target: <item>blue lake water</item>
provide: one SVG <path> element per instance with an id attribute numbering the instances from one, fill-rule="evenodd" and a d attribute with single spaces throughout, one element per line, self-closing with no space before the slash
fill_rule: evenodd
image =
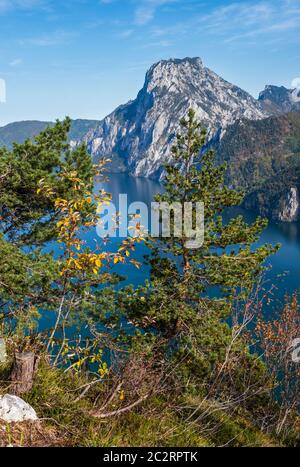
<path id="1" fill-rule="evenodd" d="M 290 294 L 299 289 L 300 291 L 300 223 L 275 223 L 270 221 L 268 228 L 264 231 L 258 244 L 269 243 L 275 245 L 279 243 L 281 247 L 278 253 L 270 257 L 268 264 L 272 267 L 266 274 L 269 285 L 276 282 L 276 288 L 274 291 L 274 300 L 282 300 L 287 293 Z M 118 205 L 118 197 L 120 193 L 126 193 L 128 196 L 128 202 L 143 201 L 149 206 L 155 195 L 163 190 L 162 185 L 156 182 L 142 178 L 135 178 L 125 174 L 113 174 L 109 176 L 109 182 L 100 185 L 107 191 L 111 193 L 115 204 Z M 118 272 L 127 276 L 127 282 L 135 284 L 142 283 L 148 276 L 149 271 L 144 267 L 138 270 L 132 266 L 118 266 Z M 236 214 L 243 214 L 246 220 L 250 222 L 254 220 L 256 216 L 254 213 L 238 208 L 233 211 Z M 144 245 L 138 245 L 137 249 L 134 256 L 138 260 L 142 260 L 143 256 L 147 251 Z M 89 245 L 95 236 L 95 232 L 91 232 L 85 237 Z M 115 238 L 112 243 L 116 247 L 120 240 Z"/>
<path id="2" fill-rule="evenodd" d="M 268 288 L 273 284 L 277 284 L 273 294 L 273 307 L 282 302 L 286 294 L 291 294 L 296 290 L 300 289 L 299 272 L 300 274 L 300 223 L 274 223 L 270 222 L 268 228 L 264 231 L 258 244 L 269 243 L 274 245 L 281 244 L 281 250 L 275 255 L 271 256 L 267 264 L 272 267 L 266 274 L 266 288 Z M 159 183 L 143 178 L 135 178 L 125 174 L 110 174 L 108 182 L 103 183 L 96 185 L 96 192 L 103 188 L 112 195 L 113 201 L 118 209 L 118 194 L 127 194 L 129 203 L 137 201 L 141 201 L 147 204 L 150 209 L 151 202 L 156 194 L 162 191 L 163 187 Z M 125 265 L 118 265 L 114 267 L 114 271 L 127 278 L 120 285 L 131 284 L 137 285 L 143 283 L 147 278 L 149 274 L 148 268 L 143 264 L 140 270 L 128 263 Z M 93 249 L 97 240 L 99 244 L 102 240 L 97 236 L 96 229 L 92 229 L 84 235 L 84 241 Z M 144 255 L 148 252 L 144 244 L 140 243 L 137 247 L 132 257 L 142 263 Z M 238 208 L 233 211 L 234 214 L 242 214 L 248 222 L 255 220 L 256 214 Z M 111 251 L 116 251 L 122 239 L 114 238 L 106 248 Z"/>

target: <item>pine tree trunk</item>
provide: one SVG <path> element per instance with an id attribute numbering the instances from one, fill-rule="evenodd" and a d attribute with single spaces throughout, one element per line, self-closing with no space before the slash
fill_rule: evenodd
<path id="1" fill-rule="evenodd" d="M 21 395 L 28 392 L 32 389 L 34 376 L 36 370 L 37 362 L 36 355 L 32 352 L 25 353 L 19 353 L 15 355 L 15 359 L 11 375 L 12 389 L 12 393 L 16 395 Z"/>

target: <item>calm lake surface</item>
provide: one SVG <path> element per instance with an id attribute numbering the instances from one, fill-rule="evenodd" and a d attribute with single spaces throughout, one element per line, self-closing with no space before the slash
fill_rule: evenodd
<path id="1" fill-rule="evenodd" d="M 274 301 L 282 300 L 287 292 L 290 294 L 294 291 L 300 289 L 300 223 L 275 223 L 270 221 L 269 226 L 264 232 L 258 244 L 269 243 L 274 245 L 281 244 L 281 248 L 277 254 L 270 257 L 268 263 L 272 268 L 267 274 L 267 279 L 270 284 L 275 282 L 277 288 L 274 292 Z M 112 194 L 114 203 L 118 208 L 118 197 L 120 193 L 125 193 L 128 197 L 128 204 L 138 200 L 146 203 L 149 207 L 155 195 L 163 190 L 162 186 L 158 183 L 147 179 L 132 177 L 126 174 L 109 174 L 109 182 L 98 185 L 96 189 L 103 188 L 107 191 Z M 127 277 L 126 283 L 138 284 L 143 283 L 148 276 L 149 270 L 144 266 L 139 270 L 135 267 L 126 265 L 127 266 L 118 266 L 117 271 Z M 234 210 L 234 214 L 242 214 L 248 222 L 255 219 L 255 214 L 239 208 Z M 134 256 L 137 260 L 142 261 L 143 255 L 147 253 L 147 249 L 141 244 L 137 246 Z M 96 237 L 96 231 L 91 231 L 84 238 L 91 247 Z M 121 239 L 113 239 L 109 249 L 116 248 Z"/>
<path id="2" fill-rule="evenodd" d="M 300 290 L 300 223 L 274 223 L 270 222 L 269 226 L 264 232 L 258 244 L 269 243 L 274 245 L 281 244 L 281 248 L 277 254 L 270 257 L 267 264 L 272 267 L 266 274 L 266 282 L 265 286 L 268 290 L 272 284 L 276 284 L 276 288 L 273 292 L 273 302 L 269 310 L 276 308 L 280 305 L 286 294 L 291 294 L 296 290 Z M 96 192 L 103 188 L 108 192 L 112 194 L 113 200 L 118 210 L 118 200 L 119 194 L 127 194 L 128 198 L 128 204 L 137 201 L 141 201 L 147 204 L 150 210 L 151 201 L 156 194 L 163 191 L 163 187 L 158 183 L 147 179 L 132 177 L 126 174 L 109 174 L 109 182 L 101 183 L 96 186 Z M 115 266 L 114 271 L 127 278 L 120 285 L 132 284 L 136 285 L 141 284 L 148 278 L 149 272 L 148 268 L 143 264 L 140 270 L 128 263 L 125 265 L 119 265 Z M 96 229 L 93 229 L 84 235 L 84 239 L 89 246 L 93 249 L 96 241 L 101 242 L 101 239 L 97 236 Z M 137 247 L 132 257 L 138 261 L 142 262 L 144 256 L 148 251 L 146 247 L 141 242 Z M 256 218 L 256 214 L 238 208 L 233 211 L 234 215 L 242 214 L 248 222 Z M 122 239 L 111 239 L 111 241 L 107 248 L 110 251 L 116 251 Z"/>

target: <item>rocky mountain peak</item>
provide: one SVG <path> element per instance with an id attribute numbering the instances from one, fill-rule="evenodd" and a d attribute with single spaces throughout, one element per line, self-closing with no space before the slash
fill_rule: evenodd
<path id="1" fill-rule="evenodd" d="M 292 98 L 293 90 L 285 88 L 284 86 L 266 85 L 264 90 L 259 94 L 259 100 L 262 104 L 264 109 L 274 114 L 284 113 L 292 111 L 296 111 L 300 109 L 299 103 L 297 104 Z"/>
<path id="2" fill-rule="evenodd" d="M 153 65 L 146 74 L 144 86 L 138 94 L 136 99 L 118 108 L 101 122 L 96 129 L 88 134 L 86 139 L 91 153 L 96 160 L 108 156 L 113 157 L 118 171 L 121 167 L 137 176 L 159 177 L 164 163 L 170 160 L 171 155 L 170 151 L 175 135 L 179 128 L 179 120 L 185 116 L 190 108 L 194 109 L 198 117 L 208 129 L 208 134 L 210 138 L 225 131 L 226 127 L 240 118 L 246 118 L 255 120 L 264 118 L 268 115 L 259 102 L 246 92 L 225 80 L 204 65 L 199 57 L 190 58 L 163 60 Z"/>
<path id="3" fill-rule="evenodd" d="M 270 85 L 266 85 L 264 90 L 259 94 L 259 100 L 264 100 L 268 99 L 274 102 L 279 104 L 288 99 L 291 92 L 292 91 L 283 86 Z"/>
<path id="4" fill-rule="evenodd" d="M 173 59 L 167 60 L 161 60 L 153 65 L 146 74 L 145 85 L 146 89 L 150 92 L 159 89 L 169 90 L 171 85 L 174 91 L 180 91 L 180 85 L 184 85 L 188 79 L 190 79 L 194 77 L 199 78 L 204 67 L 201 59 L 196 57 L 196 58 Z"/>

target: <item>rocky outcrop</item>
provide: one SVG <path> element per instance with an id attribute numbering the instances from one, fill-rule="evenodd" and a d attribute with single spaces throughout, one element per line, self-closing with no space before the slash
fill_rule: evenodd
<path id="1" fill-rule="evenodd" d="M 299 196 L 299 191 L 297 187 L 291 187 L 289 191 L 281 201 L 280 204 L 281 205 L 280 210 L 278 214 L 278 220 L 286 222 L 291 222 L 299 220 L 300 209 Z"/>
<path id="2" fill-rule="evenodd" d="M 259 97 L 259 101 L 262 105 L 265 110 L 273 114 L 278 114 L 285 113 L 293 111 L 300 111 L 300 98 L 297 98 L 297 90 L 288 89 L 282 86 L 267 85 L 264 90 L 260 93 Z"/>
<path id="3" fill-rule="evenodd" d="M 4 396 L 0 396 L 0 420 L 4 421 L 7 423 L 19 422 L 30 421 L 34 421 L 38 420 L 37 414 L 33 408 L 23 400 L 16 396 L 8 394 Z"/>
<path id="4" fill-rule="evenodd" d="M 268 85 L 261 93 L 258 100 L 236 86 L 226 81 L 204 65 L 200 58 L 163 60 L 153 65 L 147 73 L 143 87 L 135 99 L 119 107 L 102 121 L 73 120 L 69 138 L 70 147 L 74 148 L 83 141 L 87 143 L 89 151 L 96 162 L 103 158 L 112 160 L 108 170 L 112 172 L 129 172 L 133 175 L 161 179 L 163 175 L 163 167 L 166 162 L 171 162 L 171 149 L 175 135 L 179 129 L 179 121 L 192 107 L 196 112 L 197 116 L 208 129 L 208 145 L 215 150 L 218 162 L 227 162 L 228 169 L 226 182 L 231 186 L 245 191 L 249 197 L 245 205 L 258 210 L 262 215 L 277 219 L 290 219 L 296 216 L 293 212 L 293 205 L 288 209 L 288 204 L 293 202 L 291 192 L 289 201 L 286 193 L 294 186 L 300 186 L 299 164 L 300 132 L 300 107 L 299 96 L 295 98 L 295 91 L 282 87 Z M 31 138 L 52 122 L 20 122 L 0 128 L 0 145 L 6 145 L 11 148 L 13 141 L 22 142 L 27 137 Z"/>
<path id="5" fill-rule="evenodd" d="M 144 85 L 136 99 L 118 108 L 98 125 L 94 131 L 89 132 L 85 139 L 91 153 L 95 160 L 109 157 L 113 159 L 115 168 L 119 170 L 126 170 L 137 176 L 160 178 L 163 164 L 170 160 L 170 149 L 173 143 L 174 137 L 179 128 L 179 120 L 187 114 L 188 109 L 192 107 L 196 112 L 197 116 L 208 129 L 210 139 L 217 133 L 222 133 L 228 125 L 241 118 L 255 119 L 262 119 L 268 115 L 259 102 L 246 92 L 223 79 L 211 70 L 204 66 L 200 58 L 187 58 L 180 60 L 176 59 L 161 61 L 152 66 L 147 73 Z"/>

